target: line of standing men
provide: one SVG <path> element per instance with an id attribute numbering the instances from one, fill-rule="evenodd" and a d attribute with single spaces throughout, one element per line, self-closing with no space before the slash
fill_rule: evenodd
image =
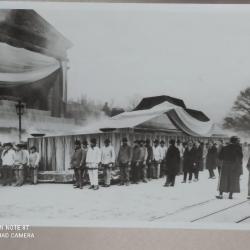
<path id="1" fill-rule="evenodd" d="M 0 166 L 2 181 L 2 186 L 12 186 L 10 185 L 18 186 L 22 186 L 29 176 L 32 184 L 37 184 L 38 167 L 40 159 L 40 156 L 35 146 L 31 147 L 29 152 L 26 145 L 21 143 L 14 146 L 12 143 L 4 143 L 2 147 L 0 144 Z"/>
<path id="2" fill-rule="evenodd" d="M 83 189 L 83 177 L 86 172 L 88 173 L 90 184 L 90 189 L 99 190 L 98 169 L 102 166 L 104 175 L 104 187 L 110 187 L 112 168 L 117 160 L 120 170 L 120 185 L 129 185 L 131 182 L 136 184 L 140 181 L 147 182 L 147 180 L 160 178 L 164 172 L 164 160 L 166 156 L 167 148 L 164 142 L 162 141 L 155 140 L 153 146 L 150 145 L 150 140 L 142 141 L 144 140 L 138 140 L 134 141 L 134 145 L 132 148 L 128 143 L 127 138 L 123 138 L 119 152 L 116 159 L 115 151 L 109 139 L 105 139 L 103 147 L 98 148 L 96 138 L 91 138 L 89 147 L 87 141 L 83 141 L 82 144 L 78 139 L 75 143 L 75 149 L 71 157 L 70 168 L 73 169 L 76 181 L 73 187 Z"/>

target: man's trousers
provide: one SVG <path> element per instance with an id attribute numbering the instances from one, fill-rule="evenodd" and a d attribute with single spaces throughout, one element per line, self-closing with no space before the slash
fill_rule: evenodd
<path id="1" fill-rule="evenodd" d="M 75 185 L 79 187 L 82 187 L 83 185 L 83 169 L 81 168 L 74 168 L 75 181 Z"/>
<path id="2" fill-rule="evenodd" d="M 37 184 L 38 180 L 38 168 L 30 168 L 29 172 L 30 172 L 31 183 L 36 184 Z"/>
<path id="3" fill-rule="evenodd" d="M 96 168 L 91 168 L 89 169 L 88 170 L 89 178 L 91 186 L 98 186 L 98 169 Z"/>
<path id="4" fill-rule="evenodd" d="M 24 169 L 22 168 L 17 168 L 14 170 L 16 182 L 16 185 L 21 185 L 19 186 L 23 185 L 24 181 Z"/>
<path id="5" fill-rule="evenodd" d="M 153 164 L 153 178 L 157 179 L 160 178 L 160 165 L 161 165 L 158 161 L 154 161 Z"/>
<path id="6" fill-rule="evenodd" d="M 104 180 L 104 184 L 106 185 L 110 185 L 111 183 L 111 175 L 112 169 L 110 165 L 108 164 L 103 164 L 102 167 L 103 165 Z"/>
<path id="7" fill-rule="evenodd" d="M 130 180 L 129 175 L 129 167 L 128 163 L 120 163 L 119 167 L 120 169 L 120 180 L 121 184 L 129 183 Z"/>
<path id="8" fill-rule="evenodd" d="M 3 165 L 2 168 L 3 185 L 11 185 L 13 180 L 13 171 L 12 166 Z"/>

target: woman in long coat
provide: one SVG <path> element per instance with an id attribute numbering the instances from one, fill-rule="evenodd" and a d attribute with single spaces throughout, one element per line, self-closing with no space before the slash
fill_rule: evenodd
<path id="1" fill-rule="evenodd" d="M 181 161 L 180 153 L 179 149 L 175 146 L 175 140 L 171 140 L 170 143 L 170 145 L 167 151 L 165 160 L 166 168 L 166 182 L 164 186 L 174 186 L 175 182 L 176 175 L 178 174 L 180 167 L 180 159 Z"/>
<path id="2" fill-rule="evenodd" d="M 214 145 L 210 142 L 209 141 L 208 148 L 206 159 L 206 169 L 208 169 L 209 173 L 209 178 L 215 179 L 213 178 L 215 178 L 214 169 L 216 169 L 218 161 L 218 155 L 216 146 Z"/>
<path id="3" fill-rule="evenodd" d="M 233 193 L 239 193 L 240 191 L 240 176 L 242 173 L 242 161 L 243 155 L 241 146 L 239 145 L 238 138 L 233 136 L 230 140 L 230 144 L 222 148 L 221 152 L 218 159 L 222 160 L 222 165 L 219 184 L 218 191 L 219 189 L 219 195 L 215 197 L 219 198 L 217 199 L 222 199 L 223 197 L 223 192 L 229 193 L 229 199 L 233 199 Z"/>

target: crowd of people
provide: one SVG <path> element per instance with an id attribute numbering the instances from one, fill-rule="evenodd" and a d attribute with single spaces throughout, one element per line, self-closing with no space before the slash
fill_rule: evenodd
<path id="1" fill-rule="evenodd" d="M 90 189 L 99 190 L 99 170 L 102 169 L 103 175 L 103 187 L 110 187 L 112 178 L 112 169 L 118 165 L 120 185 L 138 184 L 140 181 L 145 183 L 153 179 L 158 179 L 166 176 L 165 187 L 175 186 L 176 175 L 183 175 L 183 183 L 199 182 L 199 175 L 200 171 L 208 170 L 208 178 L 212 179 L 216 179 L 215 170 L 218 169 L 219 179 L 218 192 L 217 199 L 223 199 L 223 193 L 229 193 L 229 198 L 232 199 L 234 194 L 240 192 L 240 177 L 243 173 L 243 162 L 248 162 L 246 166 L 250 171 L 250 163 L 249 156 L 250 148 L 247 143 L 241 144 L 237 137 L 233 137 L 226 143 L 222 140 L 205 142 L 196 140 L 184 142 L 172 139 L 168 142 L 156 139 L 152 142 L 150 139 L 142 140 L 136 140 L 131 144 L 125 136 L 122 140 L 117 156 L 109 138 L 105 139 L 102 148 L 98 147 L 96 138 L 92 138 L 89 146 L 87 141 L 76 140 L 74 151 L 71 157 L 70 168 L 74 170 L 74 187 L 82 189 L 85 182 L 86 175 L 90 184 Z M 3 186 L 9 185 L 22 186 L 24 182 L 37 183 L 37 179 L 40 156 L 35 146 L 32 146 L 28 151 L 26 144 L 22 143 L 15 145 L 8 143 L 0 145 L 0 160 L 2 183 Z M 250 198 L 250 179 L 249 182 L 248 198 Z"/>
<path id="2" fill-rule="evenodd" d="M 103 147 L 98 148 L 96 138 L 91 138 L 89 147 L 87 141 L 80 142 L 78 139 L 75 143 L 75 150 L 71 159 L 71 169 L 74 169 L 75 179 L 74 187 L 83 189 L 83 178 L 84 174 L 88 174 L 90 185 L 90 189 L 99 190 L 98 169 L 103 168 L 104 187 L 110 187 L 112 168 L 115 164 L 119 167 L 120 177 L 120 185 L 138 184 L 140 181 L 145 183 L 153 179 L 157 179 L 166 176 L 165 187 L 174 186 L 175 182 L 176 176 L 183 174 L 183 183 L 199 182 L 199 172 L 208 169 L 208 178 L 212 179 L 216 179 L 215 169 L 218 169 L 219 179 L 219 192 L 218 199 L 223 198 L 223 193 L 229 193 L 229 198 L 232 199 L 234 193 L 240 192 L 240 176 L 243 172 L 243 158 L 249 159 L 249 146 L 246 142 L 242 145 L 237 137 L 232 137 L 226 144 L 223 140 L 203 142 L 198 140 L 185 142 L 170 140 L 168 145 L 162 140 L 155 139 L 152 143 L 149 139 L 143 140 L 136 140 L 132 143 L 128 143 L 127 137 L 122 139 L 120 148 L 116 156 L 115 151 L 109 139 L 105 139 Z M 246 165 L 250 170 L 250 163 Z M 250 198 L 250 189 L 249 191 L 248 198 Z"/>
<path id="3" fill-rule="evenodd" d="M 37 184 L 38 178 L 37 179 L 38 173 L 38 169 L 40 158 L 39 154 L 35 146 L 32 146 L 28 151 L 26 143 L 21 143 L 14 145 L 11 143 L 4 143 L 2 146 L 0 143 L 0 172 L 2 179 L 2 186 L 12 186 L 10 185 L 18 186 L 22 186 L 25 182 L 29 182 L 33 184 Z"/>

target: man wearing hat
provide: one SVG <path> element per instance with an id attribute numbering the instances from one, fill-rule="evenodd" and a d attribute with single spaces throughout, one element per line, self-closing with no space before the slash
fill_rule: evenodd
<path id="1" fill-rule="evenodd" d="M 128 141 L 126 137 L 122 138 L 122 144 L 119 150 L 117 160 L 120 170 L 120 185 L 129 185 L 130 178 L 129 173 L 129 169 L 131 165 L 132 155 L 132 150 L 130 146 L 128 145 Z"/>
<path id="2" fill-rule="evenodd" d="M 159 145 L 159 140 L 157 139 L 154 140 L 153 151 L 153 177 L 154 179 L 158 179 L 160 176 L 160 166 L 162 158 L 162 153 L 161 149 Z"/>
<path id="3" fill-rule="evenodd" d="M 15 151 L 14 151 L 11 143 L 5 143 L 3 146 L 4 149 L 1 156 L 2 162 L 2 166 L 3 182 L 3 186 L 10 185 L 12 184 L 13 178 L 13 167 L 15 160 Z"/>
<path id="4" fill-rule="evenodd" d="M 15 150 L 14 165 L 14 170 L 16 182 L 14 185 L 17 186 L 22 186 L 24 183 L 24 166 L 26 166 L 28 162 L 27 155 L 24 151 L 23 148 L 23 144 L 20 143 L 15 146 L 16 152 Z"/>
<path id="5" fill-rule="evenodd" d="M 222 148 L 222 149 L 219 155 L 219 159 L 222 160 L 222 165 L 220 177 L 218 191 L 219 189 L 219 195 L 215 198 L 222 199 L 223 197 L 223 193 L 229 193 L 229 199 L 233 199 L 233 193 L 239 193 L 240 191 L 240 176 L 242 173 L 242 163 L 243 155 L 242 148 L 239 143 L 239 139 L 234 136 L 230 138 L 230 144 Z"/>
<path id="6" fill-rule="evenodd" d="M 90 189 L 98 190 L 99 189 L 98 180 L 98 168 L 101 163 L 101 152 L 99 148 L 96 144 L 97 144 L 97 142 L 95 138 L 92 138 L 90 142 L 91 142 L 91 144 L 87 151 L 86 162 L 88 168 L 88 172 L 90 181 Z"/>
<path id="7" fill-rule="evenodd" d="M 104 187 L 109 187 L 111 182 L 111 174 L 112 166 L 114 165 L 115 161 L 115 154 L 114 147 L 110 145 L 110 141 L 107 137 L 104 142 L 104 145 L 101 150 L 101 160 L 102 166 L 104 170 Z"/>
<path id="8" fill-rule="evenodd" d="M 72 169 L 74 170 L 75 180 L 74 188 L 78 188 L 82 189 L 83 183 L 83 166 L 85 162 L 86 154 L 81 147 L 81 142 L 78 140 L 76 140 L 75 143 L 75 148 L 73 154 L 72 153 L 70 164 Z"/>

